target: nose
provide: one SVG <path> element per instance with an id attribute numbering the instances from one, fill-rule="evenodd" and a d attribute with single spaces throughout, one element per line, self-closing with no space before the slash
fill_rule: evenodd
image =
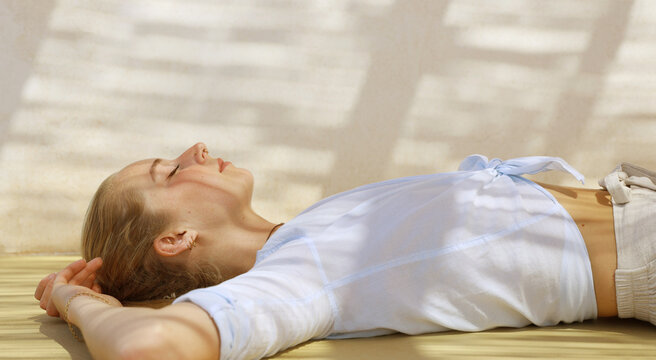
<path id="1" fill-rule="evenodd" d="M 202 164 L 209 158 L 207 147 L 204 143 L 200 142 L 187 149 L 180 157 L 179 160 L 181 166 L 185 167 L 194 163 Z"/>

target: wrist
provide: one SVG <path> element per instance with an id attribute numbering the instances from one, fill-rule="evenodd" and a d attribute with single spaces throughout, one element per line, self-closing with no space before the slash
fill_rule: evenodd
<path id="1" fill-rule="evenodd" d="M 87 291 L 83 291 L 72 295 L 68 299 L 64 309 L 63 317 L 65 321 L 77 323 L 74 315 L 78 315 L 78 311 L 71 311 L 72 309 L 79 308 L 78 303 L 88 302 L 89 304 L 98 303 L 103 303 L 109 305 L 111 305 L 109 301 L 99 295 L 92 292 Z"/>
<path id="2" fill-rule="evenodd" d="M 87 291 L 80 291 L 68 297 L 67 301 L 62 314 L 63 319 L 68 323 L 68 326 L 71 333 L 78 341 L 83 341 L 78 333 L 74 328 L 73 324 L 81 328 L 80 320 L 82 319 L 81 313 L 82 305 L 84 305 L 85 311 L 89 311 L 100 306 L 112 306 L 109 300 L 93 292 Z"/>

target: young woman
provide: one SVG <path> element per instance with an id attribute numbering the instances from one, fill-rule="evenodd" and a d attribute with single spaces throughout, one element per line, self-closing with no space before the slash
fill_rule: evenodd
<path id="1" fill-rule="evenodd" d="M 582 176 L 560 158 L 536 157 L 489 161 L 481 155 L 467 157 L 456 172 L 396 179 L 357 188 L 320 201 L 283 225 L 269 222 L 251 210 L 252 174 L 219 158 L 210 157 L 204 144 L 196 144 L 174 160 L 151 159 L 133 163 L 104 181 L 91 202 L 83 232 L 84 259 L 42 279 L 34 295 L 49 315 L 60 317 L 79 327 L 94 358 L 260 358 L 313 338 L 341 338 L 382 335 L 397 332 L 415 334 L 448 330 L 477 331 L 503 326 L 550 325 L 608 316 L 637 317 L 651 322 L 649 291 L 656 286 L 648 283 L 654 251 L 649 243 L 636 250 L 631 243 L 645 240 L 627 230 L 635 220 L 614 197 L 634 195 L 630 203 L 649 204 L 654 198 L 656 177 L 642 169 L 626 165 L 604 179 L 614 198 L 604 190 L 592 190 L 537 184 L 520 176 L 548 170 L 567 171 L 582 181 Z M 174 304 L 157 309 L 121 306 L 121 302 L 168 299 L 175 298 Z M 622 229 L 616 243 L 614 225 Z"/>

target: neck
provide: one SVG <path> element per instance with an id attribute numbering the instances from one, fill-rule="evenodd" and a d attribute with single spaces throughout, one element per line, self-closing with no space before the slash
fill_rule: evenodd
<path id="1" fill-rule="evenodd" d="M 203 256 L 213 262 L 220 270 L 224 280 L 231 278 L 246 272 L 252 268 L 255 262 L 257 252 L 264 246 L 273 228 L 277 225 L 265 219 L 250 209 L 231 221 L 211 227 L 199 235 L 198 247 L 202 249 Z"/>

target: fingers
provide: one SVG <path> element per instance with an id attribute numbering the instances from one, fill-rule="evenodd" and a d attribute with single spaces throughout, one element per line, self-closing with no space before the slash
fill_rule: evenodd
<path id="1" fill-rule="evenodd" d="M 96 281 L 96 273 L 102 266 L 102 258 L 95 258 L 88 262 L 83 259 L 78 260 L 70 264 L 64 269 L 58 273 L 52 273 L 42 279 L 39 283 L 35 292 L 35 298 L 40 301 L 39 306 L 45 310 L 48 315 L 53 316 L 59 316 L 57 309 L 52 300 L 52 294 L 53 290 L 56 286 L 64 284 L 79 285 L 86 287 L 98 293 L 103 292 L 100 286 Z"/>
<path id="2" fill-rule="evenodd" d="M 102 265 L 102 260 L 99 258 L 95 258 L 85 264 L 87 265 L 73 276 L 73 277 L 69 282 L 69 284 L 82 285 L 86 287 L 91 288 L 96 276 L 96 272 Z"/>
<path id="3" fill-rule="evenodd" d="M 90 288 L 92 287 L 96 278 L 96 274 L 94 273 L 90 273 L 87 278 L 82 281 L 82 282 L 77 284 L 85 287 Z M 69 283 L 71 284 L 75 283 L 73 281 Z"/>
<path id="4" fill-rule="evenodd" d="M 49 300 L 45 308 L 47 315 L 55 317 L 57 317 L 60 315 L 58 311 L 54 302 Z"/>
<path id="5" fill-rule="evenodd" d="M 96 282 L 95 281 L 91 288 L 94 291 L 100 294 L 102 294 L 102 289 L 100 285 Z"/>
<path id="6" fill-rule="evenodd" d="M 56 275 L 56 273 L 51 273 L 43 278 L 39 283 L 37 287 L 34 295 L 37 300 L 40 300 L 48 283 L 53 281 Z"/>
<path id="7" fill-rule="evenodd" d="M 44 295 L 41 300 L 40 307 L 46 310 L 46 313 L 50 316 L 56 317 L 60 315 L 55 304 L 52 300 L 52 292 L 54 287 L 58 285 L 68 284 L 76 275 L 86 267 L 87 263 L 84 259 L 80 259 L 70 264 L 56 275 L 53 281 L 49 283 L 44 291 Z"/>
<path id="8" fill-rule="evenodd" d="M 91 267 L 95 271 L 96 271 L 102 266 L 103 262 L 102 258 L 98 257 L 97 257 L 87 262 L 87 266 Z"/>
<path id="9" fill-rule="evenodd" d="M 48 305 L 51 301 L 50 300 L 54 283 L 54 277 L 53 280 L 48 282 L 48 283 L 44 291 L 40 301 L 40 307 L 48 312 Z"/>
<path id="10" fill-rule="evenodd" d="M 76 261 L 68 265 L 68 266 L 58 273 L 54 281 L 56 283 L 67 283 L 72 280 L 72 278 L 86 267 L 86 262 L 83 258 Z"/>

